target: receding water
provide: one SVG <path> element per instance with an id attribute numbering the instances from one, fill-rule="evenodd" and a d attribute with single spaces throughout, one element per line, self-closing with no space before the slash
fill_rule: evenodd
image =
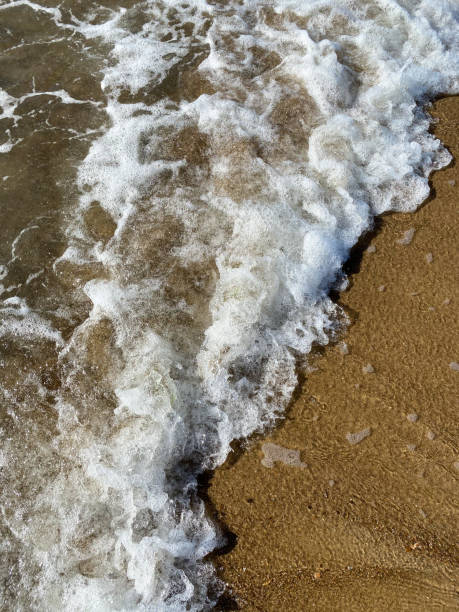
<path id="1" fill-rule="evenodd" d="M 212 608 L 222 588 L 205 556 L 223 542 L 197 494 L 197 475 L 223 462 L 233 441 L 271 424 L 288 403 L 296 383 L 296 368 L 315 342 L 326 343 L 343 318 L 327 292 L 343 285 L 342 265 L 359 236 L 371 227 L 374 216 L 388 210 L 412 211 L 429 195 L 428 174 L 451 158 L 429 131 L 429 118 L 423 108 L 436 94 L 459 92 L 459 14 L 454 0 L 331 0 L 143 2 L 18 1 L 0 2 L 0 50 L 1 346 L 1 569 L 2 609 L 22 611 L 204 610 Z"/>

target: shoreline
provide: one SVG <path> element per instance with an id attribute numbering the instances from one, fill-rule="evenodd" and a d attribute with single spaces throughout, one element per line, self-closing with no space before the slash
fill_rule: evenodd
<path id="1" fill-rule="evenodd" d="M 431 195 L 414 214 L 391 213 L 377 220 L 375 230 L 362 238 L 345 267 L 350 285 L 337 299 L 352 321 L 340 340 L 311 355 L 305 380 L 279 425 L 265 437 L 257 436 L 214 473 L 208 492 L 210 503 L 234 537 L 223 553 L 212 556 L 221 577 L 229 586 L 229 599 L 217 609 L 270 610 L 385 610 L 390 605 L 402 610 L 454 610 L 457 604 L 454 577 L 458 570 L 453 545 L 458 514 L 453 502 L 453 486 L 458 477 L 457 420 L 454 409 L 459 375 L 451 364 L 457 363 L 457 313 L 459 260 L 455 241 L 459 172 L 456 160 L 431 176 Z M 437 100 L 432 106 L 433 130 L 457 160 L 459 153 L 459 97 L 449 96 Z"/>

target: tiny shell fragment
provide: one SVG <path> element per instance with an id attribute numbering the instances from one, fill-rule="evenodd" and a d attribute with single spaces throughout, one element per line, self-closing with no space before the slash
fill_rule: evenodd
<path id="1" fill-rule="evenodd" d="M 369 363 L 363 367 L 362 370 L 365 373 L 370 374 L 375 372 L 374 367 Z"/>
<path id="2" fill-rule="evenodd" d="M 411 228 L 404 232 L 404 233 L 402 238 L 398 240 L 397 241 L 398 244 L 403 245 L 405 246 L 410 244 L 411 243 L 415 233 L 415 228 Z"/>
<path id="3" fill-rule="evenodd" d="M 353 433 L 347 432 L 346 437 L 347 441 L 352 445 L 356 445 L 369 436 L 370 436 L 371 432 L 371 428 L 365 428 L 365 429 L 358 432 Z"/>
<path id="4" fill-rule="evenodd" d="M 261 447 L 264 454 L 263 458 L 261 461 L 262 465 L 268 468 L 272 468 L 276 462 L 280 462 L 286 465 L 303 468 L 307 467 L 306 463 L 301 462 L 300 457 L 300 451 L 292 449 L 285 448 L 279 445 L 270 442 L 266 442 Z"/>

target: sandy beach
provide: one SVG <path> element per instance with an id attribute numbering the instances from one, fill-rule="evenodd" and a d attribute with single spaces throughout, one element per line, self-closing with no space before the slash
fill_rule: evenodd
<path id="1" fill-rule="evenodd" d="M 213 477 L 208 492 L 217 516 L 237 538 L 232 550 L 215 558 L 220 575 L 229 585 L 228 598 L 221 608 L 268 612 L 401 610 L 444 611 L 458 609 L 457 500 L 459 457 L 457 445 L 459 361 L 458 342 L 459 254 L 457 249 L 459 166 L 455 163 L 432 176 L 432 197 L 414 214 L 385 215 L 372 235 L 368 235 L 356 249 L 348 267 L 349 287 L 338 299 L 351 322 L 342 339 L 311 358 L 301 388 L 285 417 L 267 437 L 252 439 L 243 451 L 235 452 Z M 433 106 L 434 131 L 457 160 L 459 156 L 459 97 L 441 99 Z"/>
<path id="2" fill-rule="evenodd" d="M 459 0 L 190 0 L 19 2 L 0 1 L 0 198 L 2 215 L 0 249 L 0 612 L 209 612 L 214 609 L 268 612 L 422 612 L 459 610 L 456 483 L 459 476 L 456 414 L 459 394 L 457 205 L 459 174 L 441 140 L 459 160 Z M 420 105 L 435 102 L 433 125 Z"/>

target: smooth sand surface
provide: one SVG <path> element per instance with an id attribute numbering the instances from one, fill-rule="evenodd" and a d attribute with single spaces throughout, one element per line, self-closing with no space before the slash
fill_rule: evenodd
<path id="1" fill-rule="evenodd" d="M 214 475 L 209 490 L 210 500 L 223 523 L 237 536 L 237 543 L 229 553 L 215 557 L 222 578 L 229 583 L 234 601 L 226 603 L 226 608 L 268 612 L 327 611 L 440 611 L 459 610 L 458 551 L 458 500 L 459 458 L 458 447 L 459 348 L 458 337 L 459 269 L 458 234 L 459 166 L 455 164 L 433 175 L 433 197 L 415 214 L 385 215 L 376 234 L 368 238 L 350 262 L 350 287 L 338 299 L 352 322 L 342 340 L 309 360 L 309 370 L 300 391 L 284 419 L 268 437 L 252 439 L 245 451 L 234 454 Z M 459 97 L 438 100 L 432 113 L 439 120 L 434 131 L 459 160 Z"/>

